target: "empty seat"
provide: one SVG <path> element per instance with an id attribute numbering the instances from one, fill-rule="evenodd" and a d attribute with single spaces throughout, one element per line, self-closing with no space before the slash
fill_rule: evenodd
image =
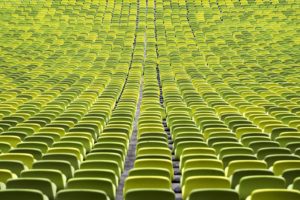
<path id="1" fill-rule="evenodd" d="M 73 178 L 68 181 L 67 185 L 67 189 L 75 189 L 79 190 L 84 189 L 90 189 L 99 191 L 103 191 L 111 200 L 114 200 L 116 195 L 116 189 L 112 182 L 108 179 L 100 178 L 88 178 L 84 177 L 86 178 Z"/>
<path id="2" fill-rule="evenodd" d="M 237 186 L 237 190 L 239 194 L 241 199 L 246 199 L 251 193 L 257 189 L 284 189 L 285 187 L 285 181 L 284 179 L 280 177 L 270 176 L 263 176 L 259 175 L 261 176 L 255 176 L 243 177 L 240 181 L 239 185 Z"/>
<path id="3" fill-rule="evenodd" d="M 10 189 L 6 190 L 0 191 L 0 199 L 7 200 L 15 200 L 19 199 L 26 200 L 48 200 L 48 198 L 41 192 L 37 190 L 27 189 Z"/>
<path id="4" fill-rule="evenodd" d="M 219 199 L 226 200 L 239 200 L 239 195 L 236 191 L 228 189 L 196 189 L 192 191 L 188 197 L 187 200 L 215 200 Z"/>
<path id="5" fill-rule="evenodd" d="M 173 191 L 168 189 L 157 189 L 159 188 L 151 189 L 144 188 L 140 189 L 131 189 L 126 192 L 124 200 L 142 200 L 140 199 L 146 200 L 151 200 L 154 198 L 157 200 L 175 200 L 175 195 Z"/>
<path id="6" fill-rule="evenodd" d="M 90 200 L 110 200 L 108 196 L 103 191 L 87 189 L 79 189 L 81 190 L 75 189 L 65 189 L 58 192 L 56 197 L 55 200 L 83 200 L 81 199 Z"/>
<path id="7" fill-rule="evenodd" d="M 300 196 L 300 192 L 295 190 L 277 189 L 258 189 L 260 190 L 255 190 L 247 200 L 288 200 L 299 200 Z"/>
<path id="8" fill-rule="evenodd" d="M 194 177 L 187 178 L 185 182 L 186 183 L 183 183 L 182 191 L 182 195 L 183 199 L 187 199 L 190 194 L 196 189 L 212 189 L 212 188 L 216 189 L 220 188 L 225 189 L 230 189 L 230 182 L 226 177 L 216 176 L 192 176 Z"/>
<path id="9" fill-rule="evenodd" d="M 9 180 L 6 184 L 6 188 L 9 189 L 29 189 L 38 190 L 42 193 L 46 195 L 49 199 L 50 200 L 54 200 L 54 198 L 56 194 L 56 185 L 49 180 L 44 178 L 17 178 L 19 179 L 15 179 Z"/>

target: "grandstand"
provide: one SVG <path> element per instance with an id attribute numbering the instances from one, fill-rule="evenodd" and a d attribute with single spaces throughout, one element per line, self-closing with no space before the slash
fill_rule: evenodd
<path id="1" fill-rule="evenodd" d="M 300 0 L 0 0 L 0 200 L 300 200 Z"/>

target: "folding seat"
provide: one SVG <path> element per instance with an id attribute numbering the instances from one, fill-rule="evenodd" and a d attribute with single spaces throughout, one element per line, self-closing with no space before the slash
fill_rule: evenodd
<path id="1" fill-rule="evenodd" d="M 15 136 L 10 136 L 0 135 L 0 142 L 3 143 L 8 143 L 10 146 L 15 147 L 16 147 L 17 144 L 21 142 L 21 139 L 19 137 Z"/>
<path id="2" fill-rule="evenodd" d="M 65 130 L 63 128 L 51 127 L 42 127 L 39 131 L 38 133 L 52 133 L 59 134 L 61 136 L 65 135 Z"/>
<path id="3" fill-rule="evenodd" d="M 282 128 L 277 128 L 273 129 L 271 133 L 271 137 L 273 140 L 277 138 L 277 137 L 281 135 L 281 133 L 293 132 L 297 132 L 299 131 L 295 128 L 284 127 Z"/>
<path id="4" fill-rule="evenodd" d="M 182 154 L 183 151 L 187 148 L 191 148 L 193 147 L 198 148 L 203 147 L 207 147 L 207 144 L 205 142 L 199 141 L 195 141 L 191 142 L 189 141 L 185 141 L 183 142 L 179 142 L 175 148 L 175 158 L 179 158 Z"/>
<path id="5" fill-rule="evenodd" d="M 219 153 L 219 158 L 221 158 L 221 160 L 224 156 L 231 155 L 253 155 L 254 153 L 252 149 L 251 148 L 243 147 L 231 147 L 229 148 L 223 148 Z"/>
<path id="6" fill-rule="evenodd" d="M 7 180 L 11 179 L 15 179 L 17 178 L 16 174 L 13 173 L 9 170 L 4 169 L 0 169 L 0 183 L 6 183 L 7 181 Z"/>
<path id="7" fill-rule="evenodd" d="M 222 158 L 222 161 L 225 168 L 231 163 L 229 162 L 235 161 L 242 160 L 246 161 L 244 160 L 257 160 L 257 157 L 254 155 L 242 155 L 244 154 L 240 155 L 238 154 L 236 155 L 227 155 Z"/>
<path id="8" fill-rule="evenodd" d="M 53 147 L 49 148 L 50 149 L 46 152 L 49 153 L 61 153 L 72 154 L 76 156 L 79 161 L 81 161 L 83 160 L 83 156 L 85 152 L 84 153 L 83 145 L 79 143 L 71 142 L 56 142 L 58 143 L 54 143 Z M 68 146 L 69 144 L 69 148 Z"/>
<path id="9" fill-rule="evenodd" d="M 268 165 L 268 166 L 272 166 L 276 161 L 289 160 L 287 161 L 296 160 L 300 160 L 300 156 L 294 155 L 284 155 L 280 154 L 276 155 L 277 154 L 273 155 L 270 155 L 266 156 L 264 160 L 265 160 Z"/>
<path id="10" fill-rule="evenodd" d="M 35 133 L 32 137 L 36 136 L 43 137 L 49 137 L 54 141 L 59 141 L 61 136 L 57 133 L 53 132 L 37 132 L 39 133 Z M 31 137 L 32 136 L 28 136 L 24 139 L 25 141 L 27 137 Z"/>
<path id="11" fill-rule="evenodd" d="M 202 168 L 208 169 L 206 168 L 213 169 L 218 169 L 223 170 L 223 164 L 220 160 L 214 159 L 190 159 L 192 160 L 188 160 L 184 163 L 181 163 L 184 165 L 181 165 L 181 172 L 185 172 L 183 171 L 193 168 L 201 169 Z"/>
<path id="12" fill-rule="evenodd" d="M 19 179 L 14 179 L 7 181 L 6 186 L 7 189 L 29 189 L 38 190 L 44 194 L 50 199 L 54 200 L 54 198 L 56 194 L 56 185 L 47 179 L 41 178 L 17 178 Z"/>
<path id="13" fill-rule="evenodd" d="M 65 130 L 63 131 L 69 131 L 69 129 L 74 127 L 75 123 L 72 121 L 58 119 L 56 118 L 55 120 L 51 121 L 52 122 L 48 124 L 44 127 L 49 128 L 61 128 Z"/>
<path id="14" fill-rule="evenodd" d="M 0 157 L 1 160 L 12 161 L 19 161 L 23 163 L 26 167 L 31 168 L 34 161 L 35 161 L 33 156 L 31 154 L 21 153 L 4 153 L 6 154 L 1 154 Z"/>
<path id="15" fill-rule="evenodd" d="M 207 138 L 211 136 L 212 134 L 217 133 L 223 132 L 227 133 L 231 133 L 230 129 L 228 128 L 221 128 L 223 127 L 219 128 L 218 127 L 214 128 L 206 128 L 203 132 L 204 138 Z"/>
<path id="16" fill-rule="evenodd" d="M 47 152 L 48 148 L 47 144 L 46 144 L 42 142 L 25 142 L 24 140 L 24 142 L 17 144 L 16 148 L 26 148 L 37 149 L 41 151 L 43 153 Z"/>
<path id="17" fill-rule="evenodd" d="M 211 168 L 200 168 L 194 167 L 196 168 L 190 168 L 186 169 L 182 172 L 181 181 L 180 179 L 181 185 L 185 182 L 185 181 L 187 178 L 195 176 L 225 176 L 223 169 Z"/>
<path id="18" fill-rule="evenodd" d="M 229 177 L 233 174 L 238 170 L 245 169 L 267 169 L 267 165 L 264 161 L 252 160 L 244 160 L 246 161 L 241 160 L 237 160 L 235 161 L 231 161 L 227 167 L 226 166 L 225 172 L 228 177 Z"/>
<path id="19" fill-rule="evenodd" d="M 48 200 L 48 198 L 41 192 L 37 190 L 27 189 L 7 189 L 9 190 L 4 190 L 0 191 L 0 199 L 11 200 L 21 199 L 26 200 Z"/>
<path id="20" fill-rule="evenodd" d="M 55 200 L 79 200 L 85 198 L 83 199 L 90 200 L 96 200 L 94 199 L 101 200 L 108 200 L 110 199 L 106 194 L 105 192 L 97 190 L 91 189 L 79 189 L 81 190 L 75 189 L 63 189 L 65 190 L 60 190 L 57 194 Z"/>
<path id="21" fill-rule="evenodd" d="M 192 191 L 188 197 L 187 200 L 196 200 L 200 199 L 207 200 L 219 199 L 226 200 L 239 200 L 239 195 L 236 191 L 228 189 L 196 189 Z"/>
<path id="22" fill-rule="evenodd" d="M 230 148 L 239 147 L 243 147 L 243 145 L 241 143 L 237 142 L 216 142 L 218 143 L 214 143 L 212 147 L 214 149 L 215 149 L 218 154 L 221 153 L 219 152 L 223 150 L 222 149 Z"/>
<path id="23" fill-rule="evenodd" d="M 99 142 L 94 145 L 93 150 L 104 149 L 108 149 L 106 148 L 120 150 L 122 153 L 122 155 L 126 155 L 126 148 L 127 148 L 123 143 L 117 142 Z"/>
<path id="24" fill-rule="evenodd" d="M 295 190 L 279 189 L 258 189 L 260 190 L 256 190 L 246 199 L 249 200 L 284 200 L 288 199 L 291 200 L 295 200 L 299 199 L 300 195 L 300 192 Z"/>
<path id="25" fill-rule="evenodd" d="M 172 163 L 170 160 L 162 159 L 138 159 L 140 160 L 136 160 L 134 164 L 134 168 L 139 169 L 139 168 L 143 169 L 152 168 L 162 169 L 166 169 L 170 172 L 171 178 L 172 179 L 173 179 L 174 171 Z"/>
<path id="26" fill-rule="evenodd" d="M 299 160 L 283 160 L 281 161 L 277 161 L 272 165 L 274 166 L 270 169 L 272 169 L 275 175 L 279 175 L 283 174 L 286 170 L 296 169 L 299 168 L 300 162 Z"/>
<path id="27" fill-rule="evenodd" d="M 290 143 L 300 142 L 300 136 L 296 135 L 294 136 L 280 136 L 275 139 L 275 141 L 276 141 L 283 147 L 287 146 Z"/>
<path id="28" fill-rule="evenodd" d="M 249 147 L 253 149 L 255 153 L 259 151 L 260 149 L 267 148 L 275 148 L 280 147 L 280 146 L 278 142 L 270 141 L 259 141 L 255 142 L 251 142 L 249 145 Z"/>
<path id="29" fill-rule="evenodd" d="M 262 159 L 266 158 L 266 156 L 272 155 L 276 155 L 280 154 L 287 155 L 291 154 L 291 152 L 288 148 L 280 147 L 266 147 L 268 148 L 263 148 L 258 150 L 257 153 L 257 155 L 258 159 Z"/>
<path id="30" fill-rule="evenodd" d="M 137 169 L 135 168 L 130 170 L 128 176 L 132 177 L 133 176 L 159 176 L 167 178 L 171 181 L 172 181 L 171 178 L 170 172 L 166 169 L 160 168 L 161 169 L 151 168 L 139 168 Z"/>
<path id="31" fill-rule="evenodd" d="M 145 136 L 145 135 L 141 137 L 138 139 L 138 142 L 147 142 L 147 141 L 151 142 L 155 142 L 155 141 L 159 142 L 163 142 L 167 143 L 168 141 L 165 137 L 155 136 Z"/>
<path id="32" fill-rule="evenodd" d="M 136 159 L 152 158 L 165 159 L 171 160 L 172 158 L 172 154 L 170 149 L 168 148 L 154 148 L 148 147 L 150 148 L 140 148 L 137 153 Z"/>
<path id="33" fill-rule="evenodd" d="M 90 152 L 90 151 L 92 147 L 92 142 L 89 137 L 82 135 L 78 136 L 66 134 L 65 136 L 61 137 L 61 140 L 59 141 L 65 142 L 63 141 L 73 142 L 77 142 L 81 143 L 84 147 L 84 150 L 85 148 L 86 152 Z"/>
<path id="34" fill-rule="evenodd" d="M 250 133 L 258 133 L 262 132 L 262 130 L 258 128 L 252 127 L 240 127 L 242 128 L 238 128 L 236 131 L 236 135 L 238 139 L 239 137 L 239 140 L 242 136 L 242 135 Z"/>
<path id="35" fill-rule="evenodd" d="M 154 142 L 149 141 L 145 142 L 139 142 L 136 147 L 137 151 L 138 151 L 143 148 L 169 148 L 167 143 L 163 142 L 154 141 L 156 142 Z"/>
<path id="36" fill-rule="evenodd" d="M 80 169 L 75 171 L 74 176 L 76 178 L 102 178 L 109 179 L 117 188 L 118 184 L 118 178 L 112 170 L 102 169 Z"/>
<path id="37" fill-rule="evenodd" d="M 118 154 L 114 153 L 110 153 L 106 152 L 107 153 L 101 152 L 98 152 L 94 153 L 89 153 L 86 158 L 85 160 L 87 161 L 91 160 L 90 161 L 94 160 L 95 161 L 99 160 L 100 161 L 113 161 L 117 163 L 118 163 L 119 167 L 122 168 L 123 168 L 123 164 L 124 165 L 122 157 Z"/>
<path id="38" fill-rule="evenodd" d="M 172 190 L 170 179 L 160 176 L 131 176 L 126 179 L 123 190 L 125 195 L 126 195 L 127 192 L 134 189 L 161 189 Z"/>
<path id="39" fill-rule="evenodd" d="M 87 189 L 92 190 L 103 191 L 111 200 L 115 199 L 116 193 L 116 189 L 115 187 L 109 179 L 101 178 L 88 178 L 84 177 L 86 178 L 72 178 L 68 181 L 66 189 L 73 189 L 82 190 Z"/>
<path id="40" fill-rule="evenodd" d="M 202 189 L 230 189 L 230 182 L 226 177 L 216 176 L 192 176 L 194 177 L 187 178 L 185 182 L 186 183 L 183 183 L 182 191 L 182 195 L 183 199 L 187 199 L 190 194 L 195 190 Z"/>
<path id="41" fill-rule="evenodd" d="M 241 178 L 239 185 L 236 187 L 241 199 L 246 199 L 247 196 L 251 195 L 252 192 L 257 189 L 285 189 L 285 181 L 283 178 L 274 176 L 248 176 L 250 177 L 245 177 Z"/>
<path id="42" fill-rule="evenodd" d="M 104 169 L 113 171 L 118 178 L 120 178 L 121 174 L 121 168 L 116 161 L 108 160 L 89 160 L 82 162 L 80 166 L 80 169 Z"/>
<path id="43" fill-rule="evenodd" d="M 267 137 L 253 136 L 245 136 L 247 137 L 243 137 L 241 140 L 241 141 L 245 146 L 249 146 L 250 143 L 255 142 L 266 141 L 270 141 L 271 139 Z"/>
<path id="44" fill-rule="evenodd" d="M 186 148 L 184 149 L 180 158 L 181 163 L 189 157 L 192 156 L 199 156 L 199 159 L 202 155 L 204 159 L 206 157 L 216 158 L 216 153 L 214 149 L 213 148 L 203 147 L 193 147 L 189 148 Z"/>
<path id="45" fill-rule="evenodd" d="M 144 188 L 140 189 L 131 189 L 126 192 L 124 200 L 137 200 L 141 199 L 148 200 L 154 199 L 153 198 L 154 195 L 157 200 L 175 200 L 175 195 L 173 191 L 168 189 L 153 188 L 147 189 L 148 188 Z"/>
<path id="46" fill-rule="evenodd" d="M 13 149 L 12 149 L 7 153 L 23 153 L 32 155 L 35 160 L 37 160 L 41 159 L 42 155 L 42 153 L 39 149 L 35 148 L 22 148 L 18 147 Z"/>
<path id="47" fill-rule="evenodd" d="M 50 169 L 57 170 L 64 174 L 67 178 L 69 178 L 73 177 L 74 171 L 74 169 L 69 162 L 65 161 L 57 160 L 40 160 L 38 161 L 37 161 L 33 164 L 32 169 L 38 169 L 43 170 Z"/>
<path id="48" fill-rule="evenodd" d="M 236 138 L 232 137 L 225 137 L 227 136 L 223 137 L 225 136 L 221 137 L 223 136 L 220 136 L 216 137 L 209 137 L 207 140 L 207 142 L 209 146 L 213 146 L 213 144 L 220 142 L 238 142 L 238 140 Z"/>

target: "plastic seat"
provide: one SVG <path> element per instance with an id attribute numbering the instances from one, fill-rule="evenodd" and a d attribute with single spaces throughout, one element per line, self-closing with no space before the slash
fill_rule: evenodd
<path id="1" fill-rule="evenodd" d="M 8 189 L 10 190 L 6 190 L 0 191 L 0 199 L 11 200 L 21 199 L 24 200 L 48 200 L 48 198 L 41 192 L 37 190 L 25 189 Z"/>
<path id="2" fill-rule="evenodd" d="M 277 189 L 258 189 L 260 190 L 256 190 L 246 199 L 249 200 L 288 200 L 298 200 L 300 197 L 300 192 L 295 190 Z"/>
<path id="3" fill-rule="evenodd" d="M 192 168 L 190 169 L 184 170 L 182 173 L 181 179 L 180 181 L 182 186 L 184 182 L 185 182 L 187 178 L 195 176 L 225 176 L 225 175 L 224 171 L 220 169 L 202 168 Z"/>
<path id="4" fill-rule="evenodd" d="M 76 178 L 103 178 L 108 179 L 116 186 L 118 186 L 118 178 L 112 170 L 102 169 L 80 169 L 75 171 L 74 176 Z"/>
<path id="5" fill-rule="evenodd" d="M 80 162 L 77 157 L 73 154 L 69 153 L 49 153 L 45 154 L 42 158 L 42 160 L 49 160 L 58 161 L 60 160 L 69 162 L 70 164 L 75 170 L 79 168 Z"/>
<path id="6" fill-rule="evenodd" d="M 292 184 L 294 180 L 298 177 L 300 177 L 300 169 L 296 169 L 298 168 L 294 169 L 293 168 L 291 169 L 284 170 L 284 173 L 283 171 L 282 176 L 285 180 L 287 185 L 288 185 Z"/>
<path id="7" fill-rule="evenodd" d="M 130 170 L 128 176 L 132 177 L 133 176 L 161 176 L 167 178 L 172 182 L 170 173 L 167 169 L 159 168 L 135 168 Z"/>
<path id="8" fill-rule="evenodd" d="M 154 196 L 156 200 L 175 200 L 175 195 L 173 191 L 172 190 L 164 189 L 157 189 L 159 188 L 151 189 L 144 188 L 140 189 L 131 189 L 126 192 L 124 200 L 139 200 L 143 199 L 144 200 L 152 200 Z"/>
<path id="9" fill-rule="evenodd" d="M 9 170 L 4 169 L 0 169 L 0 182 L 3 183 L 7 183 L 5 182 L 9 179 L 13 179 L 17 178 L 17 176 Z"/>
<path id="10" fill-rule="evenodd" d="M 67 189 L 75 189 L 79 190 L 84 189 L 90 189 L 99 191 L 103 191 L 110 199 L 114 200 L 116 195 L 116 189 L 112 182 L 108 179 L 100 178 L 73 178 L 69 180 L 67 184 Z"/>
<path id="11" fill-rule="evenodd" d="M 0 160 L 0 169 L 10 170 L 10 171 L 18 176 L 20 175 L 21 171 L 28 169 L 21 161 L 9 160 Z"/>
<path id="12" fill-rule="evenodd" d="M 257 155 L 258 159 L 263 159 L 267 156 L 270 155 L 272 155 L 277 154 L 275 155 L 281 154 L 286 155 L 291 154 L 291 151 L 287 148 L 277 147 L 273 148 L 271 147 L 269 148 L 263 148 L 259 150 L 258 149 Z"/>
<path id="13" fill-rule="evenodd" d="M 202 147 L 207 147 L 207 144 L 204 142 L 200 141 L 196 141 L 190 142 L 191 141 L 187 141 L 183 142 L 179 142 L 175 148 L 175 158 L 180 158 L 180 155 L 181 157 L 183 151 L 187 148 L 191 148 L 193 147 L 197 148 Z"/>
<path id="14" fill-rule="evenodd" d="M 285 181 L 283 178 L 274 176 L 252 176 L 248 177 L 243 177 L 240 181 L 239 185 L 237 186 L 237 190 L 240 196 L 240 199 L 246 199 L 251 193 L 257 189 L 284 189 L 285 187 Z"/>
<path id="15" fill-rule="evenodd" d="M 133 177 L 128 177 L 125 182 L 123 190 L 124 194 L 126 194 L 129 190 L 136 189 L 152 189 L 156 188 L 161 189 L 167 189 L 171 190 L 171 184 L 170 179 L 160 176 L 131 176 Z"/>
<path id="16" fill-rule="evenodd" d="M 62 173 L 68 178 L 69 178 L 73 177 L 74 171 L 74 169 L 69 162 L 65 161 L 51 160 L 39 160 L 41 161 L 37 161 L 33 164 L 32 169 L 51 169 L 58 170 Z"/>
<path id="17" fill-rule="evenodd" d="M 292 161 L 287 160 L 285 161 L 276 161 L 273 165 L 272 169 L 275 175 L 280 175 L 286 170 L 292 169 L 296 169 L 300 168 L 300 161 L 296 160 L 292 160 Z"/>
<path id="18" fill-rule="evenodd" d="M 222 159 L 224 156 L 229 155 L 253 155 L 254 153 L 252 149 L 251 148 L 243 147 L 233 147 L 229 148 L 224 148 L 220 151 L 219 156 Z"/>
<path id="19" fill-rule="evenodd" d="M 54 183 L 56 186 L 58 190 L 65 188 L 66 184 L 66 176 L 58 170 L 50 169 L 32 169 L 28 170 L 22 171 L 20 176 L 26 178 L 42 178 L 47 179 Z"/>
<path id="20" fill-rule="evenodd" d="M 250 160 L 242 161 L 244 160 L 241 160 L 237 161 L 231 161 L 228 166 L 225 170 L 226 174 L 228 177 L 232 175 L 236 170 L 245 169 L 267 169 L 267 164 L 263 161 L 254 160 Z"/>
<path id="21" fill-rule="evenodd" d="M 190 168 L 202 168 L 219 169 L 223 169 L 223 164 L 220 160 L 214 159 L 190 159 L 192 160 L 187 160 L 184 164 L 181 169 L 182 172 Z"/>
<path id="22" fill-rule="evenodd" d="M 230 163 L 230 162 L 238 160 L 257 160 L 257 157 L 254 155 L 247 155 L 241 154 L 243 155 L 236 154 L 238 155 L 227 155 L 222 158 L 222 160 L 224 167 L 227 167 Z"/>
<path id="23" fill-rule="evenodd" d="M 106 169 L 111 170 L 118 176 L 116 177 L 120 177 L 121 173 L 121 168 L 119 166 L 117 162 L 109 160 L 88 160 L 81 163 L 80 169 Z"/>
<path id="24" fill-rule="evenodd" d="M 97 190 L 83 189 L 77 190 L 79 189 L 65 189 L 58 192 L 56 197 L 55 200 L 83 200 L 81 199 L 90 200 L 110 200 L 110 199 L 105 193 L 105 192 Z"/>
<path id="25" fill-rule="evenodd" d="M 196 189 L 192 191 L 188 197 L 187 200 L 213 200 L 217 199 L 228 200 L 239 200 L 239 195 L 236 191 L 228 189 Z"/>
<path id="26" fill-rule="evenodd" d="M 230 189 L 230 182 L 226 177 L 216 176 L 196 176 L 185 179 L 187 180 L 183 184 L 182 191 L 182 195 L 183 199 L 187 199 L 188 197 L 191 193 L 192 192 L 197 189 L 212 189 L 212 188 L 216 189 L 220 188 L 225 189 Z"/>
<path id="27" fill-rule="evenodd" d="M 288 161 L 295 160 L 299 160 L 300 162 L 300 156 L 295 155 L 291 155 L 283 154 L 285 155 L 279 154 L 278 155 L 276 154 L 274 155 L 270 155 L 266 156 L 264 160 L 265 160 L 269 167 L 270 167 L 277 161 L 287 160 Z"/>
<path id="28" fill-rule="evenodd" d="M 171 161 L 163 159 L 139 159 L 141 160 L 137 160 L 134 165 L 134 168 L 159 168 L 166 169 L 170 172 L 171 178 L 172 179 L 173 179 L 174 171 L 173 166 Z"/>
<path id="29" fill-rule="evenodd" d="M 49 180 L 48 179 L 40 178 L 17 178 L 19 179 L 15 179 L 9 180 L 6 184 L 6 188 L 9 189 L 29 189 L 38 190 L 40 191 L 48 197 L 49 199 L 54 200 L 56 193 L 56 185 Z"/>

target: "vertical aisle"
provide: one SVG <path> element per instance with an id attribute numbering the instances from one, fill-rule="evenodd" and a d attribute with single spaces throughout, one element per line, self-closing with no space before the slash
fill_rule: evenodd
<path id="1" fill-rule="evenodd" d="M 136 157 L 136 145 L 137 141 L 138 125 L 138 121 L 140 114 L 140 109 L 143 96 L 142 94 L 143 88 L 143 71 L 142 74 L 140 81 L 139 92 L 139 97 L 138 99 L 136 111 L 133 124 L 133 128 L 131 137 L 129 142 L 129 146 L 125 162 L 124 170 L 121 176 L 119 185 L 117 189 L 116 198 L 116 200 L 123 200 L 123 193 L 124 183 L 127 177 L 128 177 L 129 171 L 133 168 Z M 137 0 L 136 28 L 135 32 L 135 36 L 132 49 L 133 48 L 131 60 L 131 64 L 130 62 L 131 68 L 133 65 L 137 65 L 140 63 L 137 63 L 134 59 L 136 55 L 135 56 L 135 51 L 137 44 L 137 37 L 139 36 L 138 32 L 139 28 L 140 3 Z M 146 49 L 144 49 L 144 58 L 145 60 L 146 53 Z"/>

